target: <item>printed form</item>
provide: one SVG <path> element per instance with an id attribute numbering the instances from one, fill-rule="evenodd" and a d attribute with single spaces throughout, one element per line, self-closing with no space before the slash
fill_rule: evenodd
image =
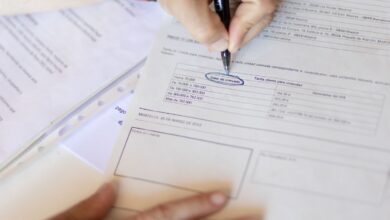
<path id="1" fill-rule="evenodd" d="M 20 150 L 40 132 L 60 118 L 73 108 L 79 105 L 146 57 L 155 32 L 159 28 L 160 20 L 164 15 L 157 4 L 138 1 L 122 0 L 114 0 L 88 7 L 31 15 L 0 17 L 0 165 L 13 154 Z"/>
<path id="2" fill-rule="evenodd" d="M 267 220 L 306 220 L 321 219 L 344 220 L 386 220 L 390 218 L 389 170 L 390 164 L 390 17 L 388 13 L 390 1 L 338 0 L 286 0 L 282 5 L 270 27 L 235 56 L 231 75 L 224 75 L 219 53 L 211 54 L 202 46 L 195 42 L 177 22 L 170 23 L 162 31 L 149 59 L 137 89 L 122 136 L 115 149 L 108 174 L 114 176 L 120 181 L 121 192 L 116 206 L 124 209 L 143 210 L 161 202 L 218 189 L 229 190 L 231 200 L 227 208 L 211 219 L 225 219 L 248 214 L 259 214 Z"/>

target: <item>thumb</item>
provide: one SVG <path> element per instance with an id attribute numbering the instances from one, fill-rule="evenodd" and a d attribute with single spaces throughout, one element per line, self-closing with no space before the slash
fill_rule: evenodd
<path id="1" fill-rule="evenodd" d="M 209 8 L 209 0 L 160 0 L 160 2 L 164 8 L 181 22 L 195 39 L 199 42 L 206 45 L 210 50 L 215 51 L 222 51 L 228 49 L 228 41 L 229 37 L 226 29 L 220 19 L 218 15 Z"/>
<path id="2" fill-rule="evenodd" d="M 271 23 L 274 15 L 278 7 L 280 0 L 242 0 L 238 7 L 229 27 L 230 40 L 229 49 L 233 54 L 244 45 L 251 40 Z"/>
<path id="3" fill-rule="evenodd" d="M 115 201 L 116 195 L 116 185 L 113 183 L 106 183 L 98 189 L 98 191 L 90 197 L 81 202 L 64 212 L 50 219 L 52 220 L 99 220 L 104 219 L 111 209 Z"/>

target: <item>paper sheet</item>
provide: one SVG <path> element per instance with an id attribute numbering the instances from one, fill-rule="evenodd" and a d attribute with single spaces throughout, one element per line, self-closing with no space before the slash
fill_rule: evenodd
<path id="1" fill-rule="evenodd" d="M 0 194 L 0 219 L 9 220 L 24 220 L 22 219 L 37 220 L 48 219 L 93 194 L 98 187 L 103 184 L 102 176 L 97 172 L 82 162 L 67 150 L 58 147 L 47 153 L 39 160 L 32 162 L 28 167 L 1 181 Z"/>
<path id="2" fill-rule="evenodd" d="M 39 132 L 49 126 L 55 120 L 80 103 L 132 67 L 147 55 L 149 46 L 154 36 L 153 34 L 159 26 L 163 13 L 157 4 L 135 1 L 118 0 L 104 2 L 98 5 L 75 10 L 71 9 L 58 12 L 10 17 L 0 17 L 0 164 L 35 136 Z"/>
<path id="3" fill-rule="evenodd" d="M 108 163 L 112 153 L 113 148 L 120 134 L 124 120 L 127 114 L 127 110 L 132 100 L 133 94 L 129 94 L 121 100 L 116 103 L 91 121 L 79 129 L 75 133 L 71 135 L 62 142 L 63 146 L 70 150 L 83 161 L 103 173 L 106 171 Z"/>
<path id="4" fill-rule="evenodd" d="M 390 156 L 390 61 L 390 24 L 387 9 L 390 3 L 385 1 L 350 1 L 290 0 L 283 3 L 272 25 L 262 34 L 236 55 L 230 75 L 224 75 L 219 54 L 211 54 L 202 46 L 193 41 L 180 25 L 173 22 L 162 31 L 147 64 L 137 89 L 123 134 L 115 149 L 108 175 L 116 177 L 122 185 L 117 207 L 143 210 L 158 203 L 185 196 L 217 189 L 231 191 L 231 200 L 228 207 L 212 219 L 230 219 L 237 216 L 249 214 L 261 215 L 267 220 L 311 220 L 315 219 L 350 220 L 386 220 L 390 218 L 389 178 Z"/>
<path id="5" fill-rule="evenodd" d="M 61 0 L 0 0 L 0 15 L 8 15 L 22 13 L 24 14 L 29 13 L 45 11 L 51 10 L 55 10 L 73 7 L 78 7 L 89 4 L 94 3 L 101 1 L 102 0 L 65 0 L 67 1 Z"/>
<path id="6" fill-rule="evenodd" d="M 51 151 L 46 153 L 42 158 L 31 163 L 28 167 L 1 181 L 0 194 L 0 219 L 5 220 L 40 220 L 47 219 L 61 212 L 93 194 L 105 181 L 102 175 L 98 172 L 82 162 L 66 149 L 59 147 L 53 147 Z M 113 208 L 108 217 L 104 220 L 120 220 L 125 219 L 134 214 L 133 212 Z M 20 210 L 23 206 L 23 211 Z"/>

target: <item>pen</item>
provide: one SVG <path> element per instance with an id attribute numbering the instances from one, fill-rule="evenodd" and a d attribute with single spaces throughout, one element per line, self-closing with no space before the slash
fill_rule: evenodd
<path id="1" fill-rule="evenodd" d="M 229 30 L 230 19 L 231 19 L 230 15 L 230 11 L 229 0 L 214 0 L 214 3 L 215 9 L 221 20 L 223 22 L 226 29 Z M 221 56 L 225 72 L 228 76 L 230 74 L 231 54 L 228 49 L 226 50 L 221 52 Z"/>

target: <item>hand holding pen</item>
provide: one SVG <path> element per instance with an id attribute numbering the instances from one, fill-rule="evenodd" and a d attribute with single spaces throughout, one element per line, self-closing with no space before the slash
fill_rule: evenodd
<path id="1" fill-rule="evenodd" d="M 210 51 L 224 51 L 228 49 L 231 53 L 235 53 L 242 47 L 251 40 L 266 27 L 271 22 L 281 0 L 230 0 L 230 6 L 235 12 L 232 16 L 228 29 L 226 28 L 217 13 L 211 10 L 209 6 L 210 0 L 160 0 L 161 4 L 166 11 L 177 18 L 188 30 L 195 39 L 201 43 L 207 46 Z"/>
<path id="2" fill-rule="evenodd" d="M 231 19 L 230 10 L 230 4 L 229 0 L 214 0 L 214 5 L 216 13 L 218 14 L 227 31 L 229 31 L 230 19 Z M 221 58 L 225 72 L 226 76 L 230 74 L 231 54 L 229 50 L 227 49 L 221 52 Z"/>

